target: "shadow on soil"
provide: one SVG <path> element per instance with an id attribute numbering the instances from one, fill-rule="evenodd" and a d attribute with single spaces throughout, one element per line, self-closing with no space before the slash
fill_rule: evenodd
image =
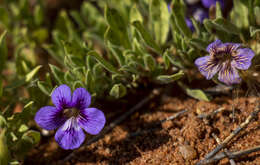
<path id="1" fill-rule="evenodd" d="M 103 145 L 103 147 L 107 149 L 105 150 L 110 153 L 110 156 L 95 155 L 90 151 L 84 151 L 80 153 L 77 153 L 77 155 L 81 155 L 80 157 L 76 158 L 78 162 L 90 162 L 94 163 L 98 162 L 95 160 L 100 160 L 109 164 L 125 164 L 129 162 L 142 155 L 142 152 L 153 150 L 168 142 L 171 137 L 168 134 L 160 132 L 161 126 L 155 124 L 159 121 L 154 121 L 150 123 L 140 121 L 137 122 L 141 124 L 139 125 L 142 129 L 140 130 L 148 130 L 146 131 L 130 131 L 127 127 L 123 126 L 124 128 L 122 129 L 128 130 L 128 136 L 121 140 L 108 143 Z M 145 127 L 142 126 L 145 125 Z"/>

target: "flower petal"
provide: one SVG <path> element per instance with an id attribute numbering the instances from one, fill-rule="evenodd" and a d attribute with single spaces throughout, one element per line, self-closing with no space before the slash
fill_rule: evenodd
<path id="1" fill-rule="evenodd" d="M 222 0 L 202 0 L 202 3 L 205 8 L 210 8 L 211 6 L 215 6 L 217 1 L 220 3 L 221 8 L 225 7 L 224 6 L 224 1 Z"/>
<path id="2" fill-rule="evenodd" d="M 79 126 L 75 117 L 72 117 L 66 121 L 58 130 L 55 135 L 55 139 L 60 146 L 61 147 L 66 150 L 71 149 L 75 149 L 79 147 L 83 143 L 85 139 L 85 135 L 83 131 Z"/>
<path id="3" fill-rule="evenodd" d="M 61 85 L 54 90 L 51 96 L 53 104 L 59 109 L 63 109 L 71 107 L 71 91 L 70 87 L 66 86 L 68 85 L 62 84 L 64 85 Z"/>
<path id="4" fill-rule="evenodd" d="M 36 113 L 35 118 L 34 118 L 37 124 L 41 127 L 47 130 L 53 130 L 59 127 L 65 122 L 65 118 L 63 117 L 62 116 L 62 111 L 57 109 L 56 107 L 50 106 L 47 106 L 43 107 Z"/>
<path id="5" fill-rule="evenodd" d="M 202 75 L 203 75 L 207 78 L 205 79 L 210 79 L 219 71 L 220 67 L 220 65 L 209 56 L 206 56 L 198 58 L 195 60 L 195 64 L 198 68 Z"/>
<path id="6" fill-rule="evenodd" d="M 80 126 L 81 127 L 87 132 L 92 135 L 96 135 L 97 134 L 101 131 L 105 124 L 106 120 L 103 112 L 95 108 L 87 108 L 85 109 L 80 111 L 80 114 L 78 118 L 78 122 Z"/>
<path id="7" fill-rule="evenodd" d="M 215 51 L 216 49 L 217 48 L 223 43 L 219 40 L 217 40 L 208 45 L 207 49 L 206 47 L 207 52 L 209 52 L 210 53 Z"/>
<path id="8" fill-rule="evenodd" d="M 241 78 L 239 76 L 237 69 L 230 64 L 226 63 L 225 62 L 222 66 L 221 70 L 219 72 L 218 78 L 219 80 L 227 85 L 237 84 L 241 82 Z"/>
<path id="9" fill-rule="evenodd" d="M 186 24 L 192 32 L 195 30 L 192 22 L 189 18 L 186 18 L 185 20 Z"/>
<path id="10" fill-rule="evenodd" d="M 251 61 L 255 54 L 254 53 L 251 49 L 247 48 L 240 48 L 242 49 L 238 49 L 236 54 L 232 56 L 234 60 L 232 61 L 232 65 L 238 69 L 245 70 L 249 68 L 251 64 Z"/>
<path id="11" fill-rule="evenodd" d="M 197 8 L 194 13 L 193 15 L 194 19 L 201 23 L 203 23 L 203 20 L 207 18 L 208 18 L 208 13 L 204 10 L 201 8 Z"/>
<path id="12" fill-rule="evenodd" d="M 234 52 L 242 45 L 238 43 L 223 43 L 222 45 L 224 46 L 226 53 L 230 54 L 234 54 Z"/>
<path id="13" fill-rule="evenodd" d="M 83 109 L 88 108 L 91 102 L 91 96 L 89 92 L 84 88 L 77 88 L 73 93 L 72 99 L 72 103 L 73 107 L 75 107 L 80 110 L 85 110 Z"/>

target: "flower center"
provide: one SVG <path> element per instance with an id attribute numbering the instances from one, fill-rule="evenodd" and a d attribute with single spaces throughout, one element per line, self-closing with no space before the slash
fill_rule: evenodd
<path id="1" fill-rule="evenodd" d="M 67 108 L 69 109 L 64 109 L 63 114 L 65 117 L 69 118 L 73 117 L 77 117 L 79 114 L 79 110 L 75 108 Z"/>
<path id="2" fill-rule="evenodd" d="M 216 55 L 216 59 L 220 61 L 219 62 L 231 61 L 232 60 L 232 56 L 230 54 L 224 53 L 220 53 Z"/>

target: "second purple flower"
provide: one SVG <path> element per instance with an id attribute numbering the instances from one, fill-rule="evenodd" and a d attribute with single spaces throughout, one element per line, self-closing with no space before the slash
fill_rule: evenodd
<path id="1" fill-rule="evenodd" d="M 51 130 L 58 129 L 55 135 L 55 139 L 60 146 L 64 149 L 73 149 L 77 148 L 84 142 L 85 138 L 84 130 L 88 133 L 92 135 L 96 135 L 101 131 L 105 124 L 106 120 L 103 112 L 95 108 L 89 108 L 91 101 L 91 96 L 86 89 L 82 88 L 77 88 L 71 95 L 71 89 L 66 85 L 59 85 L 53 92 L 51 97 L 52 101 L 55 106 L 47 106 L 43 107 L 36 113 L 35 118 L 36 123 L 43 128 L 47 130 Z"/>
<path id="2" fill-rule="evenodd" d="M 238 70 L 246 70 L 250 67 L 252 58 L 253 58 L 255 54 L 254 53 L 251 49 L 247 48 L 243 48 L 242 49 L 241 44 L 235 43 L 223 43 L 219 40 L 217 40 L 209 45 L 208 44 L 207 51 L 209 52 L 209 56 L 199 57 L 201 58 L 196 59 L 195 64 L 198 68 L 202 75 L 203 75 L 207 78 L 205 79 L 211 79 L 217 72 L 218 74 L 218 78 L 219 80 L 227 85 L 236 84 L 241 82 L 241 78 L 239 76 Z"/>

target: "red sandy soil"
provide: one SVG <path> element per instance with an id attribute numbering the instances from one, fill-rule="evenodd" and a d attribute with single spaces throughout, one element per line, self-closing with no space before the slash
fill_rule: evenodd
<path id="1" fill-rule="evenodd" d="M 61 161 L 73 151 L 64 151 L 57 145 L 53 137 L 54 132 L 48 137 L 44 137 L 41 142 L 27 157 L 24 164 L 37 164 L 41 165 L 63 164 L 67 165 L 108 164 L 132 164 L 136 165 L 149 164 L 171 164 L 175 165 L 194 164 L 205 157 L 205 155 L 215 148 L 217 145 L 216 139 L 212 136 L 213 132 L 222 141 L 247 118 L 254 109 L 259 98 L 252 96 L 244 96 L 247 94 L 239 94 L 240 96 L 234 99 L 231 95 L 221 95 L 216 97 L 210 102 L 196 100 L 188 97 L 181 92 L 172 89 L 167 92 L 168 94 L 164 93 L 150 102 L 117 126 L 103 138 L 96 142 L 88 146 L 83 150 L 75 150 L 75 156 L 65 163 Z M 239 133 L 240 134 L 229 142 L 227 148 L 230 151 L 239 151 L 260 145 L 260 140 L 259 119 L 252 120 L 247 128 Z M 257 152 L 235 159 L 236 165 L 255 165 L 260 164 L 260 152 Z M 129 105 L 126 107 L 124 102 L 119 104 L 112 110 L 107 110 L 103 107 L 109 123 L 119 116 L 125 111 L 130 110 Z M 198 114 L 208 114 L 221 107 L 225 108 L 210 119 L 199 119 Z M 189 111 L 175 119 L 159 124 L 156 123 L 185 109 Z M 226 158 L 215 164 L 228 165 L 230 161 Z M 235 120 L 233 123 L 232 110 L 235 106 Z M 137 104 L 143 97 L 139 96 L 134 99 Z M 137 136 L 133 134 L 141 131 Z M 87 139 L 92 138 L 88 135 Z"/>

